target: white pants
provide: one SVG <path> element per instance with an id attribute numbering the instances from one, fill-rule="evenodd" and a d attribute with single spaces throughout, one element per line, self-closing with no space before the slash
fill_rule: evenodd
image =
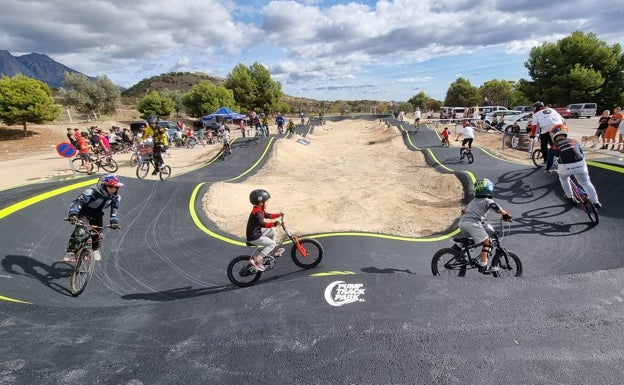
<path id="1" fill-rule="evenodd" d="M 590 201 L 594 203 L 598 201 L 597 191 L 591 182 L 586 162 L 583 160 L 577 162 L 565 164 L 559 164 L 557 171 L 561 185 L 564 191 L 566 197 L 570 198 L 573 197 L 572 188 L 570 184 L 570 176 L 574 175 L 578 182 L 588 195 Z"/>
<path id="2" fill-rule="evenodd" d="M 247 241 L 251 244 L 258 246 L 263 246 L 261 253 L 264 257 L 269 255 L 276 247 L 276 243 L 274 239 L 276 233 L 274 227 L 269 228 L 263 228 L 261 237 L 257 239 L 252 241 Z"/>

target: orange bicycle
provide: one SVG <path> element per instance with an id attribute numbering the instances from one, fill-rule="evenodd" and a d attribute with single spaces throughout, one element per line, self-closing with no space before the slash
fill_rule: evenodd
<path id="1" fill-rule="evenodd" d="M 316 267 L 322 260 L 324 253 L 322 245 L 317 241 L 313 239 L 294 235 L 285 227 L 282 216 L 281 227 L 284 233 L 281 239 L 276 245 L 275 250 L 278 250 L 288 239 L 292 245 L 290 252 L 291 258 L 294 263 L 301 268 L 308 269 Z M 233 259 L 229 264 L 227 268 L 227 274 L 228 278 L 234 285 L 242 287 L 250 286 L 254 284 L 260 279 L 262 272 L 257 270 L 251 262 L 252 259 L 260 254 L 261 246 L 257 246 L 247 243 L 247 245 L 255 247 L 254 252 L 250 255 L 241 255 Z M 278 256 L 268 255 L 263 260 L 266 271 L 275 268 Z"/>

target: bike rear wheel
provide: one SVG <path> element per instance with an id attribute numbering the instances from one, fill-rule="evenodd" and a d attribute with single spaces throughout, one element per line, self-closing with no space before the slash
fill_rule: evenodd
<path id="1" fill-rule="evenodd" d="M 599 218 L 598 211 L 594 205 L 588 198 L 587 196 L 584 196 L 581 202 L 582 205 L 584 210 L 587 214 L 590 220 L 593 224 L 598 224 L 599 222 Z"/>
<path id="2" fill-rule="evenodd" d="M 171 174 L 171 167 L 167 165 L 165 165 L 161 167 L 159 174 L 160 180 L 165 180 L 169 178 Z"/>
<path id="3" fill-rule="evenodd" d="M 537 149 L 532 152 L 531 157 L 534 164 L 537 168 L 539 168 L 543 167 L 543 158 L 542 154 L 541 149 Z"/>
<path id="4" fill-rule="evenodd" d="M 149 171 L 150 167 L 150 163 L 146 161 L 141 161 L 137 166 L 136 170 L 136 174 L 137 178 L 142 179 L 146 177 Z"/>
<path id="5" fill-rule="evenodd" d="M 445 248 L 436 252 L 432 258 L 431 265 L 431 269 L 434 276 L 451 276 L 464 277 L 466 273 L 467 267 L 466 259 L 462 257 L 463 252 L 452 248 Z"/>
<path id="6" fill-rule="evenodd" d="M 491 272 L 494 277 L 520 277 L 523 272 L 523 267 L 521 261 L 519 257 L 515 252 L 507 250 L 503 248 L 498 248 L 496 253 L 492 260 L 491 266 L 496 269 Z"/>
<path id="7" fill-rule="evenodd" d="M 76 158 L 72 160 L 72 165 L 74 170 L 79 173 L 87 173 L 88 171 L 86 167 L 86 163 L 85 163 L 84 159 L 80 158 Z"/>
<path id="8" fill-rule="evenodd" d="M 73 296 L 78 296 L 84 291 L 94 270 L 93 250 L 86 248 L 82 248 L 76 260 L 71 279 L 70 289 Z"/>
<path id="9" fill-rule="evenodd" d="M 256 271 L 254 266 L 249 263 L 251 256 L 247 255 L 242 255 L 233 259 L 229 264 L 227 268 L 227 275 L 230 282 L 239 287 L 245 287 L 253 285 L 260 279 L 262 272 Z"/>
<path id="10" fill-rule="evenodd" d="M 130 165 L 131 167 L 135 167 L 138 163 L 139 162 L 137 154 L 132 154 L 130 158 Z"/>
<path id="11" fill-rule="evenodd" d="M 108 172 L 115 172 L 118 170 L 118 166 L 115 160 L 111 158 L 112 159 L 103 159 L 100 164 L 101 168 Z"/>
<path id="12" fill-rule="evenodd" d="M 324 250 L 321 244 L 316 240 L 308 238 L 302 238 L 298 240 L 299 244 L 294 243 L 291 249 L 291 257 L 294 263 L 299 267 L 307 269 L 316 267 L 321 261 L 324 254 Z"/>
<path id="13" fill-rule="evenodd" d="M 471 164 L 474 162 L 474 157 L 471 151 L 468 151 L 466 154 L 467 159 L 470 165 Z"/>

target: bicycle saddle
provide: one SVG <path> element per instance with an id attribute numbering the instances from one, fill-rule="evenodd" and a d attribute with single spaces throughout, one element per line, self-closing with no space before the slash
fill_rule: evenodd
<path id="1" fill-rule="evenodd" d="M 456 237 L 452 239 L 454 240 L 453 241 L 457 243 L 460 243 L 465 246 L 469 246 L 474 245 L 474 241 L 472 238 L 468 237 Z"/>

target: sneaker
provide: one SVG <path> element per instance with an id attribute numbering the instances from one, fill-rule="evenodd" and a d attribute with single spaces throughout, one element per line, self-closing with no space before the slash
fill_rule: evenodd
<path id="1" fill-rule="evenodd" d="M 151 175 L 157 175 L 158 173 L 158 169 L 154 169 L 154 170 Z"/>
<path id="2" fill-rule="evenodd" d="M 597 202 L 593 202 L 594 207 L 598 209 L 602 208 L 602 204 L 600 202 L 596 201 Z"/>
<path id="3" fill-rule="evenodd" d="M 255 258 L 251 258 L 250 263 L 255 267 L 256 271 L 261 272 L 265 271 L 265 267 L 261 259 L 259 261 Z"/>
<path id="4" fill-rule="evenodd" d="M 273 257 L 281 257 L 285 251 L 285 248 L 280 248 L 276 250 L 273 255 L 275 256 Z"/>
<path id="5" fill-rule="evenodd" d="M 71 251 L 67 251 L 63 258 L 59 261 L 64 262 L 73 262 L 75 258 L 75 253 Z"/>
<path id="6" fill-rule="evenodd" d="M 101 255 L 99 250 L 94 250 L 93 253 L 93 257 L 95 261 L 97 261 L 101 260 Z"/>
<path id="7" fill-rule="evenodd" d="M 479 265 L 478 268 L 479 273 L 485 274 L 486 275 L 491 274 L 492 270 L 490 266 L 486 265 Z"/>

